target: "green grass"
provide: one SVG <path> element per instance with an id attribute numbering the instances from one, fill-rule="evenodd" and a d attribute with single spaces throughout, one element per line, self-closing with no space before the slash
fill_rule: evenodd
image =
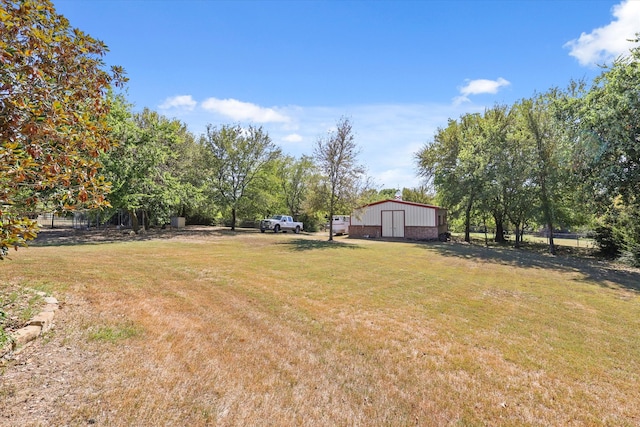
<path id="1" fill-rule="evenodd" d="M 97 341 L 104 341 L 113 343 L 135 337 L 143 333 L 140 329 L 130 322 L 126 322 L 118 325 L 96 325 L 91 327 L 89 331 L 89 339 Z"/>
<path id="2" fill-rule="evenodd" d="M 30 286 L 26 287 L 21 285 L 5 283 L 4 285 L 0 285 L 0 348 L 11 340 L 9 333 L 21 327 L 36 314 L 37 314 L 44 304 L 43 297 L 37 294 L 35 288 Z"/>
<path id="3" fill-rule="evenodd" d="M 1 310 L 0 311 L 0 349 L 1 349 L 10 341 L 10 337 L 8 333 L 4 331 L 6 318 L 7 316 L 5 311 Z"/>
<path id="4" fill-rule="evenodd" d="M 26 284 L 47 278 L 48 285 L 59 298 L 77 301 L 77 309 L 66 308 L 70 320 L 54 333 L 77 337 L 65 345 L 84 346 L 100 353 L 95 377 L 82 379 L 74 388 L 87 391 L 80 407 L 63 406 L 57 422 L 66 423 L 83 415 L 103 424 L 120 425 L 147 423 L 207 425 L 637 425 L 640 420 L 640 321 L 639 272 L 617 271 L 601 263 L 495 247 L 441 243 L 407 243 L 339 238 L 332 244 L 320 236 L 262 234 L 248 231 L 181 238 L 22 249 L 0 271 L 0 282 L 17 279 Z M 110 409 L 117 408 L 118 417 L 108 418 Z M 118 345 L 117 358 L 107 356 Z"/>

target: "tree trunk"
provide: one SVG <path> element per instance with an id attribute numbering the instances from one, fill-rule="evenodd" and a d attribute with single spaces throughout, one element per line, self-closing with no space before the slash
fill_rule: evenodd
<path id="1" fill-rule="evenodd" d="M 553 214 L 551 204 L 549 197 L 547 193 L 546 184 L 546 180 L 542 176 L 541 183 L 541 197 L 543 214 L 544 216 L 546 225 L 548 229 L 549 245 L 549 253 L 555 256 L 556 252 L 554 243 L 553 230 Z"/>
<path id="2" fill-rule="evenodd" d="M 495 215 L 494 217 L 496 224 L 496 231 L 494 241 L 498 243 L 503 243 L 506 241 L 504 237 L 504 228 L 503 221 L 495 218 Z"/>
<path id="3" fill-rule="evenodd" d="M 333 208 L 330 208 L 329 217 L 329 241 L 333 241 Z"/>
<path id="4" fill-rule="evenodd" d="M 549 253 L 555 256 L 556 252 L 554 241 L 553 226 L 552 221 L 551 220 L 547 224 L 548 229 L 549 245 Z"/>
<path id="5" fill-rule="evenodd" d="M 538 177 L 540 188 L 540 199 L 545 223 L 549 231 L 549 251 L 552 255 L 556 254 L 553 238 L 553 207 L 547 189 L 546 182 L 547 178 L 553 176 L 549 171 L 553 169 L 550 163 L 550 156 L 545 150 L 544 138 L 534 115 L 533 109 L 528 112 L 529 126 L 534 135 L 536 141 L 538 156 Z"/>
<path id="6" fill-rule="evenodd" d="M 334 214 L 330 213 L 329 224 L 329 241 L 333 241 L 333 220 L 332 222 L 333 215 Z"/>
<path id="7" fill-rule="evenodd" d="M 485 237 L 485 246 L 488 247 L 488 238 L 487 231 L 486 218 L 483 218 L 484 235 Z"/>
<path id="8" fill-rule="evenodd" d="M 470 219 L 471 211 L 473 203 L 473 197 L 471 197 L 467 205 L 465 212 L 465 239 L 464 237 L 465 242 L 470 243 Z"/>
<path id="9" fill-rule="evenodd" d="M 335 190 L 336 189 L 332 188 L 332 193 L 329 206 L 329 241 L 333 241 L 333 219 L 335 204 Z"/>
<path id="10" fill-rule="evenodd" d="M 515 233 L 515 246 L 516 248 L 520 248 L 521 235 L 520 230 L 520 224 L 518 223 L 514 223 Z"/>
<path id="11" fill-rule="evenodd" d="M 495 209 L 492 214 L 496 227 L 494 241 L 497 243 L 505 243 L 506 241 L 504 235 L 504 214 Z"/>
<path id="12" fill-rule="evenodd" d="M 132 228 L 135 233 L 138 233 L 140 228 L 136 211 L 134 210 L 128 210 L 129 218 L 130 216 L 131 224 Z"/>
<path id="13" fill-rule="evenodd" d="M 236 208 L 234 207 L 232 207 L 232 213 L 231 226 L 231 230 L 234 231 L 235 231 L 236 217 Z"/>

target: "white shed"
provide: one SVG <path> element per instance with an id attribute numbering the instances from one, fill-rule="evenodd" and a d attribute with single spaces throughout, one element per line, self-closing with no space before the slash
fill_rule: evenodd
<path id="1" fill-rule="evenodd" d="M 447 231 L 446 209 L 435 206 L 398 200 L 385 200 L 366 205 L 362 207 L 355 209 L 351 216 L 349 231 L 351 237 L 383 237 L 402 238 L 416 240 L 434 240 Z"/>

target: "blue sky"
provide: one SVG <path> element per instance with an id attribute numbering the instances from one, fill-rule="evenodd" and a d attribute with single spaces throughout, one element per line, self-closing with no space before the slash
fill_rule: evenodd
<path id="1" fill-rule="evenodd" d="M 147 107 L 186 123 L 193 134 L 200 135 L 209 123 L 214 126 L 236 123 L 262 125 L 275 143 L 291 156 L 312 155 L 314 143 L 329 132 L 343 115 L 351 119 L 360 150 L 360 159 L 379 188 L 413 187 L 420 185 L 413 155 L 432 139 L 438 127 L 444 127 L 449 119 L 499 104 L 509 104 L 556 86 L 564 87 L 573 79 L 591 79 L 602 71 L 596 65 L 610 62 L 620 54 L 627 54 L 632 44 L 626 40 L 640 30 L 640 0 L 499 0 L 328 1 L 114 0 L 53 0 L 57 12 L 67 17 L 73 25 L 108 44 L 107 64 L 124 66 L 130 79 L 126 95 L 137 111 Z"/>

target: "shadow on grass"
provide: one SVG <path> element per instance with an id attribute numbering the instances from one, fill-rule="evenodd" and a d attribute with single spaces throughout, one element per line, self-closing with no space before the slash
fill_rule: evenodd
<path id="1" fill-rule="evenodd" d="M 362 249 L 362 247 L 358 245 L 350 243 L 346 243 L 334 240 L 334 241 L 310 239 L 292 239 L 278 244 L 288 246 L 293 250 L 300 251 L 335 249 Z"/>
<path id="2" fill-rule="evenodd" d="M 631 269 L 621 268 L 609 262 L 602 260 L 561 255 L 553 256 L 549 254 L 537 252 L 531 248 L 519 249 L 507 246 L 482 246 L 474 244 L 466 244 L 454 242 L 422 244 L 425 248 L 432 249 L 445 256 L 452 256 L 464 258 L 511 265 L 523 268 L 529 268 L 552 269 L 569 272 L 577 272 L 584 275 L 585 279 L 595 282 L 604 287 L 611 287 L 612 283 L 633 291 L 640 292 L 640 271 Z"/>
<path id="3" fill-rule="evenodd" d="M 41 229 L 36 239 L 27 243 L 32 247 L 57 246 L 90 245 L 120 242 L 147 241 L 156 240 L 167 240 L 175 238 L 212 238 L 226 236 L 233 236 L 259 233 L 257 229 L 237 229 L 233 231 L 228 228 L 205 226 L 188 226 L 180 229 L 168 228 L 164 229 L 158 228 L 151 229 L 138 234 L 133 233 L 130 229 L 118 230 L 113 228 L 105 229 L 79 229 L 67 228 Z"/>

